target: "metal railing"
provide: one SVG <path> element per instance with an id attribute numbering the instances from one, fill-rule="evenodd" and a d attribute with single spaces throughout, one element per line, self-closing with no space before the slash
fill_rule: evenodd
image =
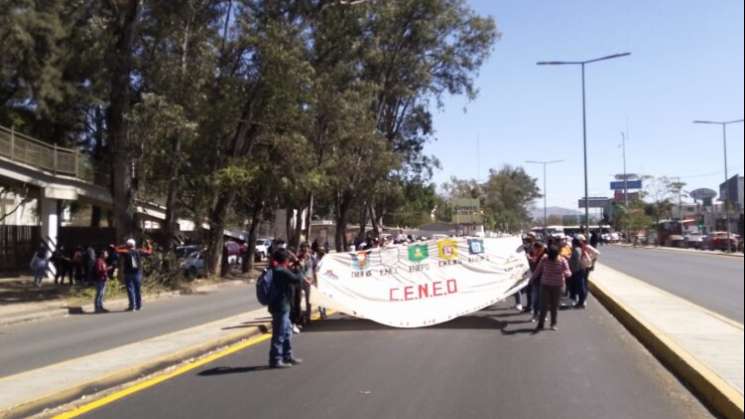
<path id="1" fill-rule="evenodd" d="M 12 161 L 20 163 L 58 175 L 73 177 L 90 183 L 94 183 L 94 175 L 92 161 L 75 149 L 65 148 L 46 143 L 17 132 L 12 128 L 0 127 L 0 156 L 7 158 Z"/>

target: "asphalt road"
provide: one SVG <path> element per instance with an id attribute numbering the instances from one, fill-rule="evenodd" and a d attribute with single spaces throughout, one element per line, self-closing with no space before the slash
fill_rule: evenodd
<path id="1" fill-rule="evenodd" d="M 706 308 L 740 323 L 744 322 L 745 301 L 744 258 L 701 254 L 666 250 L 638 249 L 613 246 L 605 246 L 600 249 L 601 253 L 600 262 L 614 269 L 635 277 Z"/>
<path id="2" fill-rule="evenodd" d="M 532 325 L 524 315 L 515 313 L 504 305 L 433 328 L 412 330 L 391 329 L 367 322 L 338 316 L 310 327 L 295 339 L 296 352 L 306 362 L 289 370 L 276 371 L 266 369 L 268 342 L 257 345 L 90 412 L 90 418 L 235 418 L 239 417 L 320 419 L 455 418 L 693 418 L 712 417 L 708 411 L 600 306 L 593 303 L 588 311 L 567 311 L 560 314 L 560 331 L 531 335 Z"/>
<path id="3" fill-rule="evenodd" d="M 18 373 L 124 345 L 218 320 L 259 308 L 253 288 L 248 285 L 224 287 L 211 293 L 182 296 L 153 302 L 144 301 L 142 312 L 112 312 L 108 314 L 83 314 L 39 322 L 0 327 L 0 377 Z"/>

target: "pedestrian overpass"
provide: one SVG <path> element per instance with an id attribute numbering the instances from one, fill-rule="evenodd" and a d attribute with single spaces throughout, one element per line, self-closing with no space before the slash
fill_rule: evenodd
<path id="1" fill-rule="evenodd" d="M 39 217 L 41 222 L 41 237 L 52 246 L 57 245 L 60 208 L 62 201 L 78 201 L 108 209 L 113 208 L 113 199 L 108 187 L 96 184 L 93 161 L 78 150 L 49 144 L 17 132 L 11 128 L 0 126 L 0 181 L 29 185 L 38 200 Z M 164 222 L 166 215 L 166 208 L 153 202 L 136 201 L 138 215 L 146 220 Z"/>

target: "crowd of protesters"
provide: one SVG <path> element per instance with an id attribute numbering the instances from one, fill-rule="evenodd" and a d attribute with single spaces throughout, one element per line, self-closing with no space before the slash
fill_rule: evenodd
<path id="1" fill-rule="evenodd" d="M 536 332 L 544 330 L 547 315 L 550 314 L 550 329 L 557 330 L 559 309 L 563 298 L 569 301 L 564 305 L 568 308 L 587 309 L 588 280 L 598 258 L 599 253 L 595 245 L 591 244 L 582 233 L 572 237 L 549 237 L 544 241 L 540 241 L 534 233 L 529 233 L 524 241 L 523 248 L 526 254 L 530 270 L 530 282 L 523 290 L 515 294 L 515 309 L 532 314 L 532 321 L 537 323 Z M 526 299 L 526 305 L 522 304 L 523 295 Z M 593 238 L 598 236 L 593 233 Z"/>
<path id="2" fill-rule="evenodd" d="M 151 244 L 148 240 L 143 248 L 138 249 L 134 239 L 129 239 L 124 246 L 109 245 L 108 247 L 96 250 L 93 245 L 76 247 L 71 253 L 67 253 L 63 246 L 58 246 L 49 258 L 47 248 L 44 244 L 35 252 L 30 264 L 35 286 L 40 287 L 50 268 L 50 262 L 54 269 L 54 283 L 64 285 L 66 277 L 70 286 L 77 284 L 81 286 L 95 286 L 96 292 L 94 304 L 96 314 L 108 312 L 103 305 L 108 282 L 116 278 L 123 281 L 127 291 L 128 301 L 128 311 L 139 311 L 142 307 L 141 287 L 143 271 L 143 257 L 151 255 L 153 251 Z"/>

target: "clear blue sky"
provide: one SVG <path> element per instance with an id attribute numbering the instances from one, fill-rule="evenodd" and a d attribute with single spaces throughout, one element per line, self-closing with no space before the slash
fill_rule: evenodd
<path id="1" fill-rule="evenodd" d="M 549 206 L 576 208 L 578 199 L 583 193 L 581 133 L 581 84 L 579 67 L 539 67 L 534 64 L 541 60 L 582 60 L 630 50 L 633 56 L 591 65 L 587 72 L 590 194 L 610 197 L 609 182 L 613 174 L 622 172 L 621 133 L 629 125 L 628 172 L 660 176 L 680 176 L 690 189 L 705 187 L 717 189 L 724 176 L 721 130 L 713 126 L 692 125 L 694 119 L 730 120 L 743 118 L 743 2 L 739 0 L 696 1 L 692 0 L 619 1 L 575 0 L 470 0 L 477 12 L 494 17 L 503 36 L 478 78 L 479 97 L 470 103 L 463 97 L 446 98 L 444 111 L 434 112 L 438 141 L 427 145 L 426 152 L 438 157 L 444 166 L 433 179 L 439 186 L 453 175 L 462 178 L 485 178 L 488 170 L 505 164 L 522 165 L 541 182 L 541 168 L 524 165 L 525 160 L 566 160 L 549 169 Z M 743 174 L 743 126 L 729 127 L 729 172 Z M 480 138 L 480 160 L 477 156 L 477 138 Z"/>

